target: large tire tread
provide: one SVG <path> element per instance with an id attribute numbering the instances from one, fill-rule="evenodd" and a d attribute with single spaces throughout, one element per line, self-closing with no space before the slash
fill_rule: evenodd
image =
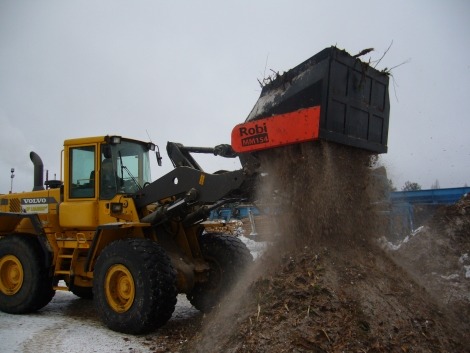
<path id="1" fill-rule="evenodd" d="M 203 257 L 208 261 L 216 275 L 209 276 L 209 281 L 196 284 L 190 293 L 187 294 L 187 298 L 194 307 L 203 312 L 209 312 L 218 304 L 221 299 L 232 287 L 237 281 L 240 275 L 244 273 L 245 269 L 253 262 L 253 258 L 250 252 L 244 243 L 238 238 L 234 236 L 221 233 L 202 233 L 199 238 L 199 242 Z"/>
<path id="2" fill-rule="evenodd" d="M 24 274 L 23 284 L 20 290 L 14 295 L 6 295 L 0 291 L 0 310 L 8 313 L 17 314 L 22 314 L 34 312 L 44 307 L 51 301 L 55 294 L 53 287 L 53 280 L 49 273 L 50 268 L 45 265 L 45 255 L 37 239 L 32 236 L 24 235 L 10 235 L 0 239 L 0 258 L 7 255 L 14 255 L 19 259 L 22 265 Z"/>
<path id="3" fill-rule="evenodd" d="M 175 308 L 177 295 L 176 284 L 176 273 L 169 258 L 161 246 L 152 240 L 144 239 L 127 239 L 116 241 L 106 247 L 100 255 L 96 263 L 93 290 L 95 305 L 99 315 L 106 325 L 112 330 L 129 334 L 142 334 L 150 332 L 163 325 L 170 319 Z M 123 313 L 117 313 L 107 302 L 104 285 L 107 270 L 114 264 L 125 264 L 132 274 L 136 288 L 136 296 L 131 308 Z"/>

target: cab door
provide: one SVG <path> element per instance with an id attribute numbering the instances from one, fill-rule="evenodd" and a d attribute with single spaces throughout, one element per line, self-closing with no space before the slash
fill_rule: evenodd
<path id="1" fill-rule="evenodd" d="M 65 158 L 64 174 L 65 178 L 64 193 L 64 202 L 61 203 L 59 209 L 59 217 L 60 225 L 65 228 L 90 229 L 96 228 L 98 224 L 98 214 L 97 169 L 97 152 L 98 144 L 92 144 L 80 146 L 65 146 Z"/>

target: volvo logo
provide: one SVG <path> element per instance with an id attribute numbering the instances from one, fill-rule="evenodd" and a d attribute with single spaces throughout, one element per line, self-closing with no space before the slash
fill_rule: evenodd
<path id="1" fill-rule="evenodd" d="M 23 198 L 22 200 L 22 204 L 43 204 L 48 203 L 48 202 L 47 198 Z"/>

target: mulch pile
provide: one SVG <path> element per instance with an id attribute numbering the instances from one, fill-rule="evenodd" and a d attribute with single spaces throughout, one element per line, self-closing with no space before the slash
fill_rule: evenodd
<path id="1" fill-rule="evenodd" d="M 303 145 L 266 153 L 263 164 L 271 175 L 271 182 L 264 185 L 262 201 L 273 206 L 272 224 L 274 237 L 270 248 L 232 294 L 212 313 L 204 318 L 205 325 L 184 348 L 184 352 L 243 352 L 247 353 L 314 352 L 470 352 L 468 330 L 463 321 L 469 319 L 448 311 L 426 286 L 399 260 L 397 253 L 391 254 L 379 246 L 377 240 L 386 230 L 381 228 L 369 197 L 378 192 L 367 190 L 370 183 L 369 155 L 363 152 L 325 143 L 318 145 Z M 444 211 L 439 215 L 444 221 L 440 224 L 447 233 L 450 223 L 455 237 L 468 237 L 468 225 L 453 220 L 463 212 L 470 213 L 466 202 Z"/>

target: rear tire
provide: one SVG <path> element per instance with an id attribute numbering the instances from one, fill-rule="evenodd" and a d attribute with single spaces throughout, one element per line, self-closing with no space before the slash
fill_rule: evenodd
<path id="1" fill-rule="evenodd" d="M 39 310 L 50 302 L 55 294 L 52 277 L 49 274 L 49 269 L 45 264 L 45 255 L 38 242 L 35 238 L 23 235 L 11 235 L 0 239 L 0 310 L 8 313 L 17 314 L 29 313 Z"/>
<path id="2" fill-rule="evenodd" d="M 127 239 L 113 242 L 104 249 L 98 259 L 94 271 L 94 282 L 93 291 L 95 306 L 101 319 L 111 330 L 129 334 L 141 334 L 150 332 L 163 325 L 170 319 L 175 308 L 177 292 L 176 287 L 176 272 L 164 250 L 156 242 L 146 239 Z"/>
<path id="3" fill-rule="evenodd" d="M 208 312 L 219 303 L 220 299 L 230 290 L 244 271 L 252 262 L 253 258 L 250 252 L 244 243 L 238 238 L 233 236 L 220 233 L 207 233 L 199 235 L 199 243 L 203 257 L 209 264 L 211 268 L 209 273 L 207 282 L 197 283 L 187 297 L 194 307 L 203 312 Z"/>

